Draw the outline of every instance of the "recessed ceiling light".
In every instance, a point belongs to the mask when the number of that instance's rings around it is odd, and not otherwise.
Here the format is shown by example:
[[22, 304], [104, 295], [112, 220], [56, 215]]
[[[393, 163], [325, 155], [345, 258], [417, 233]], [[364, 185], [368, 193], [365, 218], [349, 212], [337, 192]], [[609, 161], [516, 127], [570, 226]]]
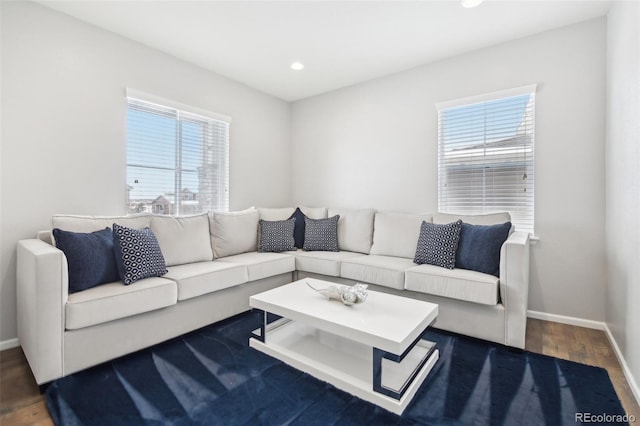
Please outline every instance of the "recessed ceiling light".
[[302, 62], [293, 62], [290, 66], [291, 69], [296, 71], [300, 71], [300, 70], [304, 69], [304, 64], [300, 63]]
[[481, 4], [484, 0], [461, 0], [461, 5], [466, 8], [472, 8], [477, 6]]

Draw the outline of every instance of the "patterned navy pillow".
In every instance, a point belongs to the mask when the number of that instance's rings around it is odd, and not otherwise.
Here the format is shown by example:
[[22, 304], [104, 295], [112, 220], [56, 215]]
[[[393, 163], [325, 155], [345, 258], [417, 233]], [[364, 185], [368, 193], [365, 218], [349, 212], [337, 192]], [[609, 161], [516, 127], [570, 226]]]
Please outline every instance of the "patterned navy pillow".
[[501, 247], [508, 237], [511, 226], [511, 221], [506, 223], [494, 225], [474, 225], [463, 223], [460, 234], [460, 239], [456, 257], [456, 267], [489, 274], [499, 277], [500, 255]]
[[147, 227], [142, 229], [133, 229], [118, 225], [113, 223], [113, 243], [116, 262], [121, 280], [127, 285], [144, 278], [161, 276], [167, 273], [165, 261], [161, 250], [157, 240], [151, 229]]
[[305, 221], [306, 217], [298, 206], [290, 218], [296, 218], [294, 232], [295, 247], [302, 249], [304, 245], [305, 227]]
[[63, 230], [56, 228], [52, 231], [54, 236], [56, 247], [63, 251], [67, 260], [68, 268], [69, 293], [78, 292], [102, 284], [120, 280], [113, 251], [113, 238], [111, 229], [107, 227], [103, 230], [90, 233], [77, 233]]
[[260, 220], [260, 242], [258, 251], [263, 252], [278, 252], [296, 250], [294, 239], [294, 230], [296, 218], [291, 218], [287, 220], [272, 221]]
[[336, 215], [326, 219], [315, 219], [305, 218], [305, 235], [303, 249], [306, 251], [339, 251], [338, 245], [337, 228], [338, 221], [340, 216]]
[[460, 220], [447, 224], [435, 224], [422, 221], [414, 262], [418, 264], [429, 264], [443, 267], [449, 269], [454, 269], [456, 257], [456, 253], [458, 246], [462, 221]]

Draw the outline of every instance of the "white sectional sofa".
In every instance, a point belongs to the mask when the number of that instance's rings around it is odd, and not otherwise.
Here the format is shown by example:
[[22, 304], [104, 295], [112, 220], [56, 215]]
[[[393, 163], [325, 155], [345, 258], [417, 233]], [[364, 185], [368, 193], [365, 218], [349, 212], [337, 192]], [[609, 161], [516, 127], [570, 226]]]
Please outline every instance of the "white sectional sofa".
[[[432, 301], [440, 305], [436, 327], [518, 348], [524, 348], [529, 270], [529, 241], [527, 233], [513, 231], [501, 248], [500, 277], [467, 270], [442, 268], [430, 265], [416, 265], [413, 260], [422, 221], [449, 224], [459, 216], [384, 212], [367, 209], [354, 210], [315, 208], [300, 208], [308, 218], [319, 219], [339, 214], [338, 239], [340, 251], [334, 252], [296, 250], [279, 253], [258, 252], [259, 220], [282, 220], [290, 217], [295, 208], [269, 209], [251, 209], [237, 212], [216, 213], [180, 218], [147, 214], [122, 217], [53, 216], [52, 227], [75, 232], [94, 232], [109, 227], [114, 223], [132, 228], [150, 227], [157, 238], [169, 272], [160, 277], [146, 278], [126, 286], [121, 282], [108, 283], [70, 294], [66, 256], [51, 242], [51, 232], [41, 232], [36, 239], [18, 241], [17, 254], [18, 337], [38, 385], [180, 335], [247, 310], [249, 296], [306, 276], [311, 276], [346, 284], [361, 282], [369, 284], [371, 289]], [[460, 217], [463, 221], [473, 224], [495, 224], [509, 221], [509, 214]]]

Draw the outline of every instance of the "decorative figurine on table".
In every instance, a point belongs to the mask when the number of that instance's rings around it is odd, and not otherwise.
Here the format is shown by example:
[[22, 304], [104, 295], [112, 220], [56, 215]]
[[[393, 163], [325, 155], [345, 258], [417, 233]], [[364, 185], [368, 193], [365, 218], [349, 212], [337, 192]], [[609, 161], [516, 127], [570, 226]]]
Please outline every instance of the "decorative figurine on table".
[[314, 288], [308, 281], [305, 281], [308, 286], [329, 299], [338, 300], [348, 306], [362, 303], [366, 300], [368, 293], [366, 284], [357, 283], [352, 286], [333, 286], [323, 289]]

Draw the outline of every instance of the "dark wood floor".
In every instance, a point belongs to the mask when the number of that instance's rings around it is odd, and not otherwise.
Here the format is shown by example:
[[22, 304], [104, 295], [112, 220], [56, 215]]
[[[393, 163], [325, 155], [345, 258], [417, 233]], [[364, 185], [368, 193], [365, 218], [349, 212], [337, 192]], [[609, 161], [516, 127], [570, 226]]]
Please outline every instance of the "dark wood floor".
[[[640, 408], [634, 398], [608, 339], [603, 331], [544, 321], [532, 319], [528, 319], [526, 349], [530, 351], [587, 364], [606, 368], [627, 413], [640, 420]], [[0, 352], [0, 424], [4, 426], [17, 425], [49, 425], [53, 424], [20, 347]]]

